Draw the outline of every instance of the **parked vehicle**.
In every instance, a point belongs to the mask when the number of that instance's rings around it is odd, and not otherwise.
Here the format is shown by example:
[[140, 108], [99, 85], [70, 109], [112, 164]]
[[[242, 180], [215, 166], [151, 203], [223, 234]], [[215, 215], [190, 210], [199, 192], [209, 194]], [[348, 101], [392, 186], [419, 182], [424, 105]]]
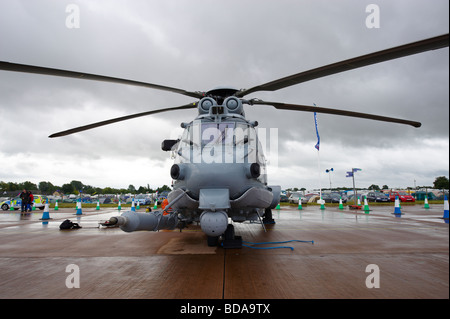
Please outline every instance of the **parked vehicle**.
[[400, 201], [403, 202], [415, 202], [415, 198], [411, 195], [405, 192], [391, 191], [389, 194], [390, 201], [395, 201], [396, 196], [398, 196]]
[[169, 191], [164, 191], [160, 193], [159, 193], [157, 197], [158, 204], [159, 203], [160, 203], [165, 199], [167, 198]]
[[285, 195], [281, 194], [280, 197], [280, 202], [289, 202], [289, 198]]
[[[340, 194], [336, 193], [323, 193], [322, 195], [322, 199], [326, 202], [324, 203], [339, 203], [340, 201]], [[347, 200], [346, 199], [342, 199], [342, 202], [345, 203], [346, 203]]]
[[301, 198], [301, 193], [299, 193], [295, 192], [291, 194], [288, 200], [290, 204], [291, 203], [298, 204], [299, 202], [299, 198]]
[[136, 205], [138, 201], [139, 203], [139, 205], [150, 205], [153, 203], [148, 195], [140, 194], [135, 196], [135, 199]]
[[388, 195], [380, 192], [370, 192], [366, 195], [367, 197], [368, 202], [390, 202], [390, 199]]
[[[3, 211], [5, 211], [9, 210], [11, 206], [16, 210], [17, 209], [21, 209], [22, 198], [18, 197], [12, 198], [14, 199], [4, 201], [0, 203], [0, 206]], [[33, 194], [35, 207], [40, 209], [42, 210], [44, 209], [47, 198], [46, 196]]]

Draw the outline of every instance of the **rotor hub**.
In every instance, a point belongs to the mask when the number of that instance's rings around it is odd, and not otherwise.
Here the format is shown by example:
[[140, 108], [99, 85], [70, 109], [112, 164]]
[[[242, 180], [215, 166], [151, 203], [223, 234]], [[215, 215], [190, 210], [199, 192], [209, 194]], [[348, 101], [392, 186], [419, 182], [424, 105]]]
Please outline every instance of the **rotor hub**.
[[206, 96], [211, 97], [215, 99], [220, 106], [226, 98], [230, 96], [234, 96], [236, 92], [240, 91], [239, 90], [231, 87], [220, 86], [215, 88], [214, 88], [206, 92]]

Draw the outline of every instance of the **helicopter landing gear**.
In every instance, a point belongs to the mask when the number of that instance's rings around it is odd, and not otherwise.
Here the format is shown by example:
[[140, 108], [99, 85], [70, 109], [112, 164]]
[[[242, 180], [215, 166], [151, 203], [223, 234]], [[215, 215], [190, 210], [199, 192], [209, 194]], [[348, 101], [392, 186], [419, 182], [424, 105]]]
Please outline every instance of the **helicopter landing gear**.
[[240, 236], [235, 236], [234, 227], [232, 224], [228, 224], [227, 228], [225, 232], [222, 236], [223, 239], [222, 244], [223, 248], [226, 249], [238, 248], [242, 248], [242, 237]]
[[263, 220], [263, 224], [275, 224], [275, 220], [273, 218], [272, 214], [272, 210], [270, 208], [266, 208]]
[[207, 236], [207, 243], [209, 247], [213, 247], [218, 245], [219, 241], [219, 237], [217, 237]]
[[[240, 236], [236, 236], [234, 231], [234, 227], [232, 224], [228, 224], [226, 231], [222, 234], [222, 239], [221, 246], [225, 249], [231, 249], [242, 248], [242, 237]], [[220, 236], [215, 237], [209, 236], [207, 236], [207, 242], [209, 247], [219, 246], [219, 242]]]

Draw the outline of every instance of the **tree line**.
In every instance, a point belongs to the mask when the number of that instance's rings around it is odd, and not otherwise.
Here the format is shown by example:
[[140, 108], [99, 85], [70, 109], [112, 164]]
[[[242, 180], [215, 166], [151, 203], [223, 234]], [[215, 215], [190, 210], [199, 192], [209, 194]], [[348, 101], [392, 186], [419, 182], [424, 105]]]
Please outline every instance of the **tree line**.
[[[0, 194], [7, 192], [20, 191], [24, 189], [38, 191], [44, 195], [49, 195], [58, 192], [64, 194], [77, 194], [82, 193], [91, 195], [100, 194], [141, 194], [167, 191], [171, 191], [171, 187], [164, 185], [155, 189], [150, 188], [149, 185], [137, 188], [133, 185], [129, 185], [128, 188], [120, 188], [120, 189], [109, 187], [102, 188], [89, 185], [85, 185], [80, 181], [73, 180], [69, 183], [64, 184], [61, 186], [57, 186], [47, 181], [40, 181], [37, 185], [29, 181], [21, 182], [23, 183], [6, 182], [0, 181]], [[417, 188], [449, 189], [449, 179], [443, 175], [435, 178], [432, 186], [417, 186]], [[378, 185], [373, 184], [367, 189], [374, 190], [386, 190], [390, 188], [386, 185], [382, 185], [381, 189]], [[354, 188], [341, 187], [339, 188], [334, 188], [331, 190], [350, 190]], [[304, 188], [295, 188], [286, 189], [289, 191], [307, 190]], [[413, 190], [412, 186], [407, 188]]]
[[90, 195], [101, 194], [141, 194], [167, 191], [171, 191], [170, 187], [166, 185], [153, 189], [147, 183], [147, 186], [141, 186], [137, 188], [131, 184], [126, 188], [116, 188], [108, 187], [102, 188], [89, 185], [85, 185], [80, 181], [73, 180], [69, 183], [63, 184], [62, 186], [54, 185], [48, 181], [42, 181], [37, 184], [27, 181], [20, 183], [0, 181], [0, 193], [8, 192], [21, 191], [24, 189], [37, 191], [44, 195], [49, 195], [58, 192], [64, 194], [73, 194], [77, 195], [81, 193]]

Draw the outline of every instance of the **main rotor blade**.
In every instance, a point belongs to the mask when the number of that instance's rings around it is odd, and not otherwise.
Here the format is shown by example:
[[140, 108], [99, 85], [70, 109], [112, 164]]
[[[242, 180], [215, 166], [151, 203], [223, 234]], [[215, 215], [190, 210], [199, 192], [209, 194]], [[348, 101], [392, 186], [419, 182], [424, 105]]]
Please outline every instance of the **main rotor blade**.
[[443, 35], [415, 42], [384, 50], [361, 56], [335, 63], [324, 66], [299, 73], [276, 80], [247, 89], [242, 90], [235, 95], [238, 97], [242, 97], [248, 94], [259, 91], [274, 91], [304, 82], [323, 77], [342, 72], [382, 62], [432, 50], [443, 48], [449, 46], [449, 33]]
[[410, 125], [417, 128], [421, 126], [421, 123], [413, 121], [401, 119], [382, 116], [365, 113], [356, 112], [337, 109], [325, 108], [321, 107], [301, 105], [262, 101], [263, 100], [249, 100], [250, 104], [265, 105], [271, 105], [278, 109], [312, 112], [331, 114], [345, 116], [361, 118], [402, 124]]
[[204, 96], [202, 92], [191, 92], [176, 88], [143, 82], [100, 75], [77, 72], [65, 70], [43, 67], [28, 65], [0, 61], [0, 70], [19, 72], [65, 77], [71, 78], [84, 79], [99, 81], [108, 82], [131, 85], [167, 91], [173, 92], [187, 96], [201, 99]]
[[50, 135], [49, 138], [52, 138], [64, 136], [95, 128], [131, 119], [144, 116], [155, 114], [163, 112], [170, 111], [185, 109], [196, 108], [197, 106], [197, 101], [192, 103], [172, 108], [166, 108], [150, 111], [125, 116], [103, 121], [67, 130], [56, 133]]

